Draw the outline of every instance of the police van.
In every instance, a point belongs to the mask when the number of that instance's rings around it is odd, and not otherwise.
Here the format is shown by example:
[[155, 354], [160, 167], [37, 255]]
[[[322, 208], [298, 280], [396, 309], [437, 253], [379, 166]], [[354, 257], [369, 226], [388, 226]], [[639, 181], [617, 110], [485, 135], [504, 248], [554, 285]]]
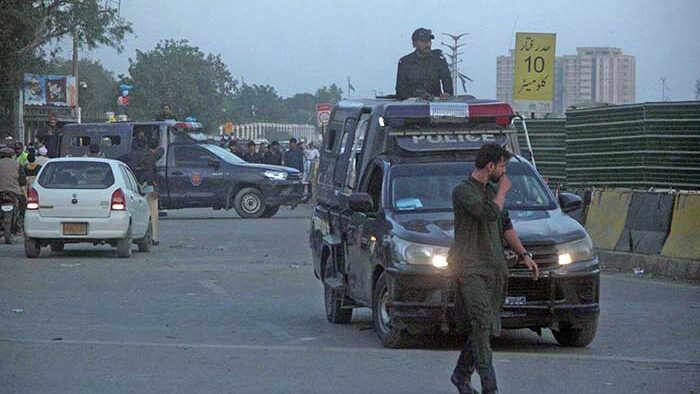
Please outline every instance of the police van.
[[268, 218], [274, 216], [283, 205], [295, 206], [305, 201], [304, 187], [301, 174], [298, 170], [289, 167], [249, 163], [215, 144], [208, 143], [207, 136], [202, 133], [202, 125], [196, 122], [157, 121], [151, 122], [88, 123], [66, 125], [62, 134], [60, 156], [85, 156], [91, 144], [98, 144], [103, 157], [117, 159], [128, 163], [130, 155], [140, 139], [147, 143], [154, 140], [164, 149], [164, 154], [157, 163], [157, 180], [159, 188], [159, 205], [162, 210], [210, 207], [216, 209], [234, 209], [243, 218]]
[[576, 195], [565, 193], [554, 194], [534, 167], [521, 156], [516, 132], [512, 126], [514, 112], [507, 103], [469, 98], [438, 102], [377, 100], [343, 101], [336, 105], [324, 135], [316, 194], [317, 202], [312, 214], [310, 238], [315, 274], [323, 283], [326, 315], [329, 323], [349, 324], [354, 308], [367, 307], [372, 309], [374, 327], [382, 344], [387, 347], [403, 347], [413, 343], [423, 333], [458, 329], [462, 315], [455, 283], [446, 257], [455, 237], [451, 196], [453, 188], [471, 173], [476, 153], [484, 143], [499, 143], [515, 155], [507, 164], [507, 173], [513, 184], [506, 200], [506, 208], [525, 248], [532, 253], [541, 273], [537, 282], [512, 251], [505, 251], [510, 263], [507, 296], [502, 315], [503, 327], [512, 329], [529, 328], [541, 334], [542, 327], [551, 329], [556, 340], [563, 346], [587, 346], [595, 337], [599, 312], [599, 262], [585, 228], [567, 214], [581, 207], [581, 199]]

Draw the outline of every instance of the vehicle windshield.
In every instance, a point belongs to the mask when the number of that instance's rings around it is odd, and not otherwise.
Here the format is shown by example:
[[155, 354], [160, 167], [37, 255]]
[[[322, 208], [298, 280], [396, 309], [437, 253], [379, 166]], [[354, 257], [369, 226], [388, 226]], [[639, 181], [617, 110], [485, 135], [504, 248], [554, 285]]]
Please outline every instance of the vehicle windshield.
[[[395, 167], [392, 171], [390, 184], [392, 205], [396, 211], [435, 211], [452, 210], [452, 190], [461, 182], [466, 179], [473, 170], [473, 164], [460, 163], [456, 164], [439, 163], [441, 164], [404, 165]], [[506, 197], [506, 210], [550, 210], [556, 207], [549, 191], [529, 166], [522, 162], [510, 161], [507, 165], [507, 173], [513, 185]]]
[[246, 162], [240, 158], [229, 151], [225, 149], [215, 145], [208, 144], [206, 145], [202, 145], [203, 147], [222, 159], [229, 163], [234, 164], [245, 164]]
[[105, 189], [114, 184], [114, 178], [110, 164], [102, 162], [88, 161], [58, 161], [47, 163], [38, 180], [39, 185], [48, 189]]

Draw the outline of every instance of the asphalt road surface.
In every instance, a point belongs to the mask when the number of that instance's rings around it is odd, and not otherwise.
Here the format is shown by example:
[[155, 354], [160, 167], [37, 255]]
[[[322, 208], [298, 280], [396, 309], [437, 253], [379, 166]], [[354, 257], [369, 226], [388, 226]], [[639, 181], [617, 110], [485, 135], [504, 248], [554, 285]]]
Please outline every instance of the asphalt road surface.
[[[462, 344], [452, 337], [434, 340], [419, 349], [391, 350], [382, 348], [372, 328], [369, 310], [356, 310], [351, 325], [332, 325], [325, 321], [322, 284], [314, 277], [307, 240], [309, 207], [301, 207], [293, 211], [286, 209], [272, 219], [240, 220], [234, 213], [205, 210], [172, 211], [161, 223], [161, 245], [149, 254], [135, 253], [131, 259], [117, 259], [112, 248], [70, 244], [62, 254], [43, 249], [39, 259], [25, 259], [22, 244], [0, 246], [0, 393], [456, 393], [448, 380]], [[501, 393], [700, 393], [700, 286], [619, 274], [605, 274], [601, 282], [602, 313], [597, 338], [587, 349], [560, 348], [547, 330], [541, 338], [529, 330], [507, 331], [495, 344], [494, 360]]]

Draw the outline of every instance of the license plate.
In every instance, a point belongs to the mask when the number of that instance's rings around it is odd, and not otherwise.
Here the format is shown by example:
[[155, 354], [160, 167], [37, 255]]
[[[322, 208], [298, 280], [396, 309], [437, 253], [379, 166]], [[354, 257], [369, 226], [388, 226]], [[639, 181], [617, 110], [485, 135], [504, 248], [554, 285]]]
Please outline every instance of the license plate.
[[63, 223], [63, 235], [87, 235], [87, 223]]
[[508, 296], [505, 301], [505, 305], [510, 306], [526, 305], [527, 304], [527, 300], [525, 296]]
[[2, 205], [1, 209], [5, 212], [9, 212], [13, 210], [14, 206], [12, 205]]

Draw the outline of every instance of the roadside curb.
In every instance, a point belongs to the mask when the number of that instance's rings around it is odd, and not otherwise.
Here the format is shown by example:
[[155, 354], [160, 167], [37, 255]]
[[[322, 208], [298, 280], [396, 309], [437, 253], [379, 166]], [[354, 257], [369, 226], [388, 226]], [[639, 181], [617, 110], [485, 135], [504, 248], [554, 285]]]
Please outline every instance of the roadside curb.
[[700, 280], [700, 261], [677, 259], [659, 255], [653, 255], [604, 250], [597, 250], [603, 270], [610, 270], [626, 272], [630, 273], [639, 268], [643, 269], [643, 273], [665, 278], [698, 281]]

